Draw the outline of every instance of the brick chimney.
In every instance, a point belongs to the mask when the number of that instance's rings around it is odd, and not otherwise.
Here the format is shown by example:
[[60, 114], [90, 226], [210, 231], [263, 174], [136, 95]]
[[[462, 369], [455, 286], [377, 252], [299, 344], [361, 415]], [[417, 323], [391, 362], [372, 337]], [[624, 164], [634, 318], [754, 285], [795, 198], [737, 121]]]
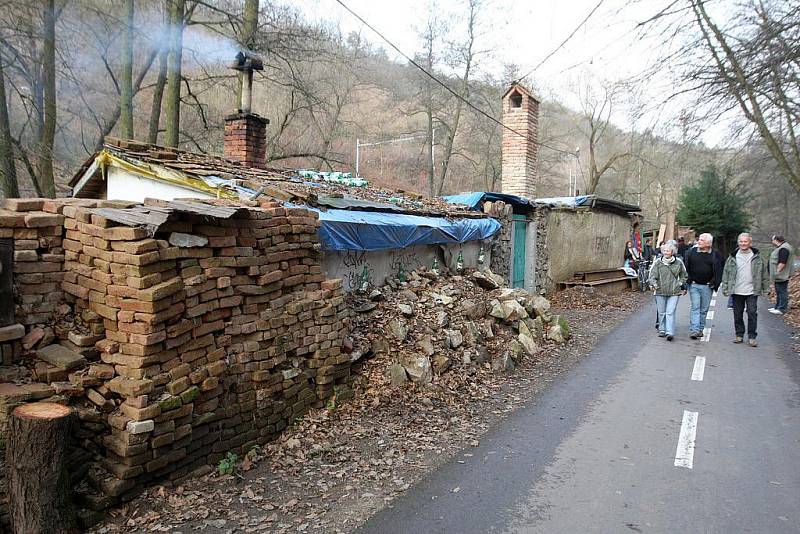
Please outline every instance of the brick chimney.
[[239, 110], [225, 118], [224, 143], [224, 157], [233, 160], [238, 161], [249, 167], [259, 167], [264, 165], [266, 160], [266, 126], [270, 120], [253, 113]]
[[539, 102], [526, 88], [514, 82], [502, 97], [502, 123], [513, 131], [503, 127], [501, 151], [501, 171], [502, 193], [511, 194], [531, 199], [536, 198], [536, 185], [538, 174], [538, 124]]
[[266, 159], [266, 126], [270, 120], [251, 112], [253, 72], [257, 70], [263, 70], [263, 60], [257, 55], [248, 51], [240, 51], [236, 56], [230, 67], [242, 73], [242, 82], [240, 98], [238, 109], [232, 114], [225, 117], [224, 144], [223, 154], [226, 158], [238, 161], [249, 167], [259, 167], [264, 166]]

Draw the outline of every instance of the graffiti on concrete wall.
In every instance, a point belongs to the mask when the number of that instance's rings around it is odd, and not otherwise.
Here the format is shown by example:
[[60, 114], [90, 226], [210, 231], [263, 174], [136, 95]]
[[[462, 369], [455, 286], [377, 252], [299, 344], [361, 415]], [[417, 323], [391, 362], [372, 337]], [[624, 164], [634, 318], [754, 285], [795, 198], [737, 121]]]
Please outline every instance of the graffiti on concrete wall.
[[389, 255], [390, 262], [389, 265], [392, 273], [397, 273], [402, 265], [403, 270], [408, 271], [414, 270], [422, 266], [423, 264], [416, 251], [412, 250], [392, 250]]
[[606, 254], [609, 252], [610, 244], [610, 237], [595, 237], [594, 242], [594, 251], [599, 254]]
[[355, 289], [359, 287], [363, 278], [367, 278], [369, 286], [375, 286], [374, 278], [375, 270], [370, 264], [368, 260], [366, 251], [348, 251], [342, 254], [342, 264], [345, 268], [342, 278], [345, 286], [349, 289]]

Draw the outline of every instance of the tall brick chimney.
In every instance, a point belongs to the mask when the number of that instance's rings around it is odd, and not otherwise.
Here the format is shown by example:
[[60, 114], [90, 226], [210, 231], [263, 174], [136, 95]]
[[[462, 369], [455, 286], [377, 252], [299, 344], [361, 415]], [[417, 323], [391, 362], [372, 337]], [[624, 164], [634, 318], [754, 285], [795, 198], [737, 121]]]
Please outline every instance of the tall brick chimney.
[[531, 199], [536, 198], [536, 185], [538, 173], [538, 124], [539, 102], [526, 88], [514, 82], [502, 97], [502, 123], [513, 131], [503, 127], [501, 153], [501, 171], [502, 193], [511, 194]]
[[238, 109], [232, 114], [225, 117], [224, 144], [223, 153], [226, 158], [238, 161], [249, 167], [257, 167], [264, 166], [266, 159], [266, 126], [270, 120], [251, 112], [253, 71], [258, 70], [263, 70], [263, 61], [258, 55], [247, 51], [241, 51], [236, 56], [230, 68], [242, 72], [242, 83], [240, 99]]

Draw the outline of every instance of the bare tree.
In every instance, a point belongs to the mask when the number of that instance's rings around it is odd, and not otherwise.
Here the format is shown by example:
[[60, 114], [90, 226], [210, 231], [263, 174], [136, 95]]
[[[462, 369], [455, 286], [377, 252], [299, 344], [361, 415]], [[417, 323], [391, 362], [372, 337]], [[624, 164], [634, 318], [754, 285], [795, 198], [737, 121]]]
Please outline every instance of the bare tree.
[[55, 56], [56, 52], [55, 32], [56, 10], [54, 0], [44, 0], [42, 7], [43, 27], [42, 71], [43, 75], [43, 103], [44, 119], [39, 147], [39, 186], [43, 195], [51, 198], [55, 197], [55, 185], [53, 167], [53, 149], [56, 126], [56, 118], [57, 108]]
[[158, 41], [158, 52], [159, 70], [153, 90], [147, 141], [154, 144], [158, 143], [158, 136], [161, 114], [163, 95], [167, 79], [169, 45], [170, 39], [169, 20], [170, 22], [169, 7], [164, 4], [164, 25]]
[[[621, 84], [603, 84], [599, 87], [595, 87], [593, 81], [587, 80], [579, 86], [578, 92], [582, 109], [584, 114], [584, 120], [581, 129], [586, 137], [589, 155], [588, 164], [588, 180], [586, 194], [594, 194], [597, 189], [603, 175], [613, 168], [618, 161], [632, 155], [628, 152], [609, 150], [606, 135], [610, 122], [612, 111], [621, 90]], [[604, 157], [600, 156], [602, 151], [608, 154]]]
[[445, 132], [444, 149], [442, 157], [438, 182], [436, 186], [436, 195], [442, 195], [453, 155], [455, 138], [458, 132], [461, 116], [464, 106], [464, 101], [470, 98], [470, 77], [473, 71], [476, 52], [475, 46], [476, 44], [478, 16], [481, 5], [480, 0], [469, 0], [467, 20], [467, 36], [465, 42], [456, 49], [456, 61], [463, 65], [463, 69], [456, 92], [460, 98], [455, 98], [455, 107], [452, 115], [446, 118], [440, 117], [440, 122], [444, 128]]
[[747, 120], [754, 125], [770, 153], [777, 163], [780, 171], [796, 189], [800, 192], [800, 147], [795, 129], [800, 121], [800, 94], [798, 90], [800, 71], [800, 50], [796, 45], [800, 32], [800, 11], [787, 3], [782, 9], [778, 3], [753, 2], [750, 6], [756, 13], [749, 22], [746, 14], [740, 14], [739, 36], [728, 37], [709, 15], [702, 0], [690, 0], [695, 19], [719, 77]]
[[3, 58], [0, 54], [0, 170], [3, 192], [7, 198], [19, 196], [19, 190], [16, 173], [16, 166], [10, 130], [9, 118], [5, 86], [5, 76], [3, 70]]
[[125, 17], [124, 22], [122, 48], [122, 66], [120, 80], [120, 111], [122, 135], [127, 138], [134, 139], [133, 110], [133, 64], [134, 60], [133, 56], [134, 38], [134, 0], [124, 0]]
[[177, 148], [179, 142], [181, 93], [182, 61], [182, 38], [184, 25], [185, 5], [185, 0], [168, 0], [170, 7], [170, 32], [167, 75], [166, 98], [166, 120], [165, 145]]

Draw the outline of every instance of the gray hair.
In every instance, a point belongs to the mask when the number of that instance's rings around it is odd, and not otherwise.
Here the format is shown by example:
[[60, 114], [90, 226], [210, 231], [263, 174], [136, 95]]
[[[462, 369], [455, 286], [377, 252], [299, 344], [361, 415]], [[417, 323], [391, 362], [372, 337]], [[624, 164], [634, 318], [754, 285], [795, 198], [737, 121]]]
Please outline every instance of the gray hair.
[[673, 255], [677, 254], [677, 247], [674, 242], [675, 241], [671, 240], [661, 245], [660, 249], [662, 253], [667, 249], [668, 249], [672, 251]]
[[743, 238], [747, 238], [748, 239], [752, 242], [752, 238], [749, 232], [743, 232], [739, 234], [737, 238], [737, 241]]
[[698, 236], [698, 240], [701, 239], [706, 239], [711, 243], [713, 244], [713, 235], [709, 233], [703, 233]]

